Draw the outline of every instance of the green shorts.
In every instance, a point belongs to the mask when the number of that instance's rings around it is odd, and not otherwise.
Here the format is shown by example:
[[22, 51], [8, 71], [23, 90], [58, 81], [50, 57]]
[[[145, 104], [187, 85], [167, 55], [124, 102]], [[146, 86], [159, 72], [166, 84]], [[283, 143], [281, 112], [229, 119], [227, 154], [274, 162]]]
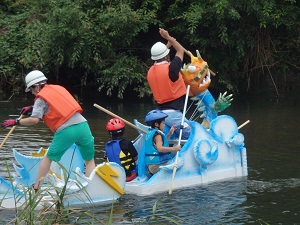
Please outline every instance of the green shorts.
[[94, 137], [93, 137], [89, 126], [87, 122], [81, 122], [83, 123], [76, 124], [68, 127], [55, 133], [51, 144], [49, 148], [47, 153], [47, 157], [51, 160], [57, 162], [61, 159], [64, 153], [69, 149], [71, 145], [75, 143], [78, 147], [82, 156], [85, 161], [89, 161], [93, 159], [95, 151], [94, 148]]

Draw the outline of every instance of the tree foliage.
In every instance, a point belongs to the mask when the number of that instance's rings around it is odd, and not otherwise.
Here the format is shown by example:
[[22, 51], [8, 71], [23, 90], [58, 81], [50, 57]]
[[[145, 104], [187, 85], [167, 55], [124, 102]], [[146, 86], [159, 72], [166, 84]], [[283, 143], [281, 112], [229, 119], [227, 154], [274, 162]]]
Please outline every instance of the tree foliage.
[[158, 27], [162, 26], [188, 49], [194, 53], [197, 48], [202, 56], [209, 64], [212, 70], [218, 71], [216, 86], [222, 85], [234, 92], [250, 90], [255, 87], [262, 77], [270, 77], [275, 88], [277, 84], [273, 77], [278, 74], [283, 77], [292, 72], [299, 72], [299, 53], [300, 35], [299, 2], [295, 0], [268, 0], [264, 1], [256, 0], [212, 0], [208, 1], [200, 0], [175, 0], [171, 1], [145, 0], [134, 1], [127, 0], [5, 0], [0, 3], [0, 42], [1, 46], [0, 55], [0, 89], [3, 93], [12, 91], [16, 92], [24, 88], [23, 79], [27, 72], [33, 69], [40, 69], [46, 74], [50, 81], [57, 83], [66, 83], [84, 92], [87, 88], [106, 92], [108, 96], [115, 95], [122, 99], [127, 92], [136, 92], [139, 97], [148, 96], [150, 92], [145, 78], [146, 72], [151, 64], [149, 50], [156, 41], [163, 41], [158, 34]]
[[264, 75], [273, 78], [274, 74], [281, 74], [282, 78], [286, 73], [299, 72], [299, 63], [297, 55], [299, 55], [300, 14], [299, 3], [294, 0], [279, 1], [271, 0], [264, 1], [254, 0], [238, 0], [240, 1], [228, 0], [196, 1], [175, 1], [171, 9], [178, 9], [170, 11], [169, 16], [169, 20], [176, 19], [174, 23], [173, 30], [183, 37], [189, 45], [190, 49], [199, 49], [202, 53], [202, 57], [206, 59], [211, 67], [219, 72], [219, 81], [227, 85], [228, 89], [241, 90], [249, 90], [251, 86], [255, 86], [260, 76]]

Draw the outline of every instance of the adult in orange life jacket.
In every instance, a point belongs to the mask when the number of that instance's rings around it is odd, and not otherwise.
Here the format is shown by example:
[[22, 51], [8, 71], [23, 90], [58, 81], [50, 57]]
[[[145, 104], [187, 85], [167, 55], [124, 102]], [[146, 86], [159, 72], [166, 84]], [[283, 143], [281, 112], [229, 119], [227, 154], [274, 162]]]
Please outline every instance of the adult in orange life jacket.
[[68, 148], [74, 143], [77, 144], [85, 163], [85, 173], [88, 177], [95, 167], [94, 156], [94, 139], [86, 119], [81, 115], [82, 111], [81, 107], [67, 90], [61, 86], [57, 85], [47, 85], [47, 79], [41, 71], [35, 70], [26, 75], [25, 79], [26, 85], [25, 93], [31, 91], [35, 97], [33, 106], [29, 106], [22, 108], [20, 114], [24, 115], [32, 110], [32, 113], [30, 117], [15, 120], [11, 119], [5, 121], [1, 124], [4, 128], [17, 125], [26, 126], [37, 124], [42, 119], [50, 129], [54, 132], [54, 136], [49, 148], [40, 165], [36, 182], [33, 187], [35, 190], [39, 190], [41, 178], [45, 177], [49, 171], [52, 161], [59, 161]]
[[[184, 107], [185, 98], [186, 90], [186, 86], [180, 72], [182, 65], [184, 53], [184, 49], [179, 42], [177, 42], [175, 38], [171, 37], [168, 32], [162, 28], [159, 28], [159, 32], [162, 38], [168, 41], [166, 45], [161, 42], [158, 42], [153, 45], [151, 49], [151, 57], [154, 61], [154, 65], [152, 65], [148, 72], [147, 77], [148, 82], [154, 97], [158, 105], [158, 108], [168, 115], [165, 121], [166, 127], [164, 133], [167, 133], [167, 130], [174, 125], [176, 125], [175, 132], [178, 136], [180, 132], [180, 128], [183, 128], [182, 139], [186, 139], [189, 137], [191, 129], [188, 120], [185, 119], [184, 127], [181, 127], [182, 114]], [[170, 52], [169, 47], [172, 46], [176, 51], [175, 57], [170, 61], [169, 51]]]

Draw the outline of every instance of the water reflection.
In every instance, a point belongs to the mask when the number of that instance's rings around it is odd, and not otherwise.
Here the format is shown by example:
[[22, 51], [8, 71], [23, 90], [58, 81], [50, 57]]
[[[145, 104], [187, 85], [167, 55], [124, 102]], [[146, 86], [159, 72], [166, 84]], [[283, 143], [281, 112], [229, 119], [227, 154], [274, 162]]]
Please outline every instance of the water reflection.
[[[222, 183], [216, 183], [199, 187], [188, 188], [181, 190], [175, 190], [171, 196], [166, 193], [159, 194], [149, 197], [140, 197], [129, 195], [122, 196], [119, 203], [123, 206], [126, 212], [126, 217], [139, 218], [139, 222], [147, 222], [152, 214], [153, 205], [157, 202], [159, 210], [158, 212], [171, 217], [178, 216], [181, 220], [182, 224], [217, 224], [221, 221], [224, 223], [231, 223], [234, 219], [247, 217], [245, 207], [241, 206], [246, 200], [246, 186], [247, 182], [246, 179], [235, 179], [230, 181], [226, 181]], [[161, 218], [160, 223], [163, 224], [167, 221]]]

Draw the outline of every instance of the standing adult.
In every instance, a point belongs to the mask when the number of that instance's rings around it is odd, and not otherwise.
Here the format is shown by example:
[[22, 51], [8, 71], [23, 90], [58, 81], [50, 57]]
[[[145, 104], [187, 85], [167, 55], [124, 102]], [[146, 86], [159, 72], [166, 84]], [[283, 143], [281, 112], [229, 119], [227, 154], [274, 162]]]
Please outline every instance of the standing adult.
[[[164, 30], [163, 28], [159, 28], [159, 32], [162, 38], [168, 41], [166, 45], [161, 42], [158, 42], [153, 45], [151, 49], [151, 57], [154, 63], [149, 70], [147, 75], [147, 79], [154, 97], [154, 98], [158, 105], [158, 108], [168, 115], [165, 121], [165, 123], [168, 127], [172, 127], [172, 125], [176, 125], [175, 133], [179, 134], [183, 114], [182, 114], [184, 107], [186, 90], [186, 86], [180, 72], [182, 65], [184, 53], [184, 49], [178, 41], [174, 38], [169, 35], [168, 31]], [[188, 123], [188, 119], [185, 119], [182, 135], [182, 139], [188, 139], [191, 129]], [[176, 51], [175, 57], [170, 61], [169, 51], [170, 52], [169, 47], [172, 46]]]
[[32, 110], [32, 113], [30, 117], [15, 120], [11, 119], [3, 121], [1, 125], [4, 128], [17, 125], [28, 126], [36, 124], [42, 119], [50, 129], [54, 132], [54, 136], [49, 148], [40, 165], [36, 182], [33, 187], [37, 191], [40, 186], [41, 178], [45, 177], [49, 171], [52, 161], [58, 162], [66, 151], [73, 143], [77, 144], [85, 163], [85, 173], [88, 177], [95, 167], [94, 156], [94, 139], [86, 119], [81, 115], [82, 111], [82, 108], [67, 90], [61, 86], [57, 85], [47, 85], [47, 79], [41, 71], [35, 70], [26, 75], [25, 79], [26, 87], [25, 93], [31, 91], [35, 97], [33, 106], [23, 107], [20, 113], [24, 115]]

